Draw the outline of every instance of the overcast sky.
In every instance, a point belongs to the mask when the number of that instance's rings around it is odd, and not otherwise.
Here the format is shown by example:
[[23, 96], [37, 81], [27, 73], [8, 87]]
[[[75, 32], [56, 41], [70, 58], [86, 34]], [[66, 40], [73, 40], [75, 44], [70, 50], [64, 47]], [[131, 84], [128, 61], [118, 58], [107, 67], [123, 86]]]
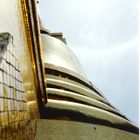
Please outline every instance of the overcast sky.
[[41, 18], [50, 31], [55, 32], [62, 32], [66, 38], [68, 46], [70, 47], [78, 58], [89, 80], [101, 90], [103, 94], [110, 102], [112, 104], [132, 121], [138, 124], [139, 119], [138, 118], [138, 93], [139, 95], [138, 88], [138, 7], [137, 0], [40, 0], [39, 6]]

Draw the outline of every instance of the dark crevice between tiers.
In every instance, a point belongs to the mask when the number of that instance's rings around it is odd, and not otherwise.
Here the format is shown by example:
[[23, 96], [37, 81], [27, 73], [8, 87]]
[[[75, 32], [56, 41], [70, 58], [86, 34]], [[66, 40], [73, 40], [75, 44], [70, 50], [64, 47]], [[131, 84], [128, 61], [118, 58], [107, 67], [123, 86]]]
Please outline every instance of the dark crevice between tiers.
[[60, 95], [58, 95], [54, 94], [56, 95], [48, 93], [48, 99], [53, 99], [61, 101], [68, 101], [76, 103], [81, 103], [79, 104], [87, 105], [91, 107], [95, 107], [106, 111], [113, 114], [117, 115], [123, 118], [128, 120], [126, 117], [117, 112], [114, 112], [110, 110], [106, 109], [103, 108], [89, 103], [76, 99], [75, 99], [71, 97], [67, 97]]
[[101, 94], [95, 89], [91, 86], [78, 78], [66, 73], [56, 70], [49, 68], [45, 68], [45, 73], [48, 74], [58, 76], [69, 79], [76, 82], [81, 84], [87, 87], [92, 90], [98, 94], [102, 97], [104, 98], [102, 94]]
[[49, 32], [48, 32], [44, 30], [40, 30], [40, 33], [43, 34], [49, 35]]
[[[50, 88], [54, 88], [63, 90], [77, 93], [78, 94], [88, 97], [92, 99], [92, 97], [88, 96], [85, 95], [79, 92], [66, 88], [61, 86], [50, 84], [48, 82], [47, 87]], [[103, 102], [102, 100], [96, 99], [97, 100], [101, 102], [110, 106], [110, 104], [107, 102]], [[112, 107], [113, 106], [111, 106], [111, 107]]]
[[50, 107], [46, 107], [46, 112], [47, 114], [46, 119], [62, 120], [65, 120], [74, 121], [88, 123], [96, 124], [110, 127], [115, 128], [122, 130], [123, 130], [137, 134], [139, 134], [139, 129], [136, 127], [130, 124], [125, 124], [111, 123], [110, 121], [106, 120], [93, 117], [85, 115], [85, 114], [75, 111], [71, 110], [62, 109], [58, 109]]

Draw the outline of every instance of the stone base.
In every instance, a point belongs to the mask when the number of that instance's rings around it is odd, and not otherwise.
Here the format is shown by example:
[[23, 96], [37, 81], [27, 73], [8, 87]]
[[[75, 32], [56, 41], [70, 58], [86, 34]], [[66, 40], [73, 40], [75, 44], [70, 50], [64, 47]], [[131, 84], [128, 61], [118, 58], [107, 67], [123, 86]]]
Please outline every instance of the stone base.
[[49, 120], [43, 119], [45, 120], [37, 120], [36, 133], [36, 135], [35, 140], [137, 140], [139, 139], [139, 135], [125, 131], [109, 127], [98, 125], [91, 124], [78, 122], [71, 121], [53, 120]]

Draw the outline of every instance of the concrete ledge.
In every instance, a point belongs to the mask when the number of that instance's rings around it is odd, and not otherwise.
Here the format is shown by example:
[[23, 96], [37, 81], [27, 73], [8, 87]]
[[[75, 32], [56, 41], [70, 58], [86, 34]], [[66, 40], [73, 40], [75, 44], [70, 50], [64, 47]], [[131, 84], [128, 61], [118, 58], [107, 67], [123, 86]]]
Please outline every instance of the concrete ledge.
[[36, 133], [36, 135], [35, 140], [94, 140], [92, 139], [97, 140], [138, 140], [139, 138], [140, 137], [136, 134], [131, 133], [126, 131], [121, 130], [103, 126], [91, 124], [78, 122], [71, 121], [53, 120], [37, 120]]

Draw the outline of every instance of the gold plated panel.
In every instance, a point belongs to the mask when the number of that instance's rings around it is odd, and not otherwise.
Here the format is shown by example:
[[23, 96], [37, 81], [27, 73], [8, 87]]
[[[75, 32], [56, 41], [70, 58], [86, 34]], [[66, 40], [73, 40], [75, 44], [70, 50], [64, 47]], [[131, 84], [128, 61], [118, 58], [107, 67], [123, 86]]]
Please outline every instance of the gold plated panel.
[[[0, 63], [0, 77], [1, 75], [0, 82], [0, 131], [0, 139], [5, 140], [5, 139], [16, 138], [21, 139], [26, 136], [26, 140], [28, 136], [26, 135], [21, 136], [21, 132], [20, 129], [24, 130], [25, 132], [28, 131], [29, 131], [30, 120], [29, 111], [27, 104], [27, 100], [25, 98], [25, 93], [23, 85], [23, 83], [19, 67], [19, 65], [16, 53], [15, 52], [15, 47], [13, 43], [13, 37], [9, 42], [6, 49], [5, 53], [4, 53]], [[4, 33], [1, 33], [0, 36], [4, 35]], [[2, 46], [2, 42], [0, 46], [1, 48]], [[3, 44], [5, 43], [4, 41]]]
[[[23, 55], [24, 57], [28, 51], [29, 53], [30, 60], [25, 62], [23, 60], [24, 64], [27, 63], [30, 65], [31, 69], [32, 77], [33, 77], [31, 83], [30, 80], [28, 68], [27, 70], [26, 68], [27, 72], [23, 71], [23, 78], [24, 76], [26, 80], [25, 84], [29, 86], [26, 87], [30, 87], [29, 85], [33, 85], [31, 87], [33, 87], [34, 91], [32, 93], [32, 89], [28, 89], [27, 95], [28, 101], [37, 101], [36, 105], [39, 107], [37, 109], [35, 105], [35, 108], [33, 108], [38, 110], [35, 110], [34, 110], [35, 114], [34, 117], [38, 117], [35, 115], [37, 115], [37, 111], [39, 111], [39, 117], [43, 118], [45, 114], [45, 111], [43, 111], [45, 108], [45, 104], [47, 101], [45, 86], [44, 77], [45, 73], [44, 72], [44, 68], [43, 66], [41, 52], [42, 52], [41, 48], [40, 33], [39, 23], [37, 11], [36, 6], [36, 1], [28, 0], [30, 1], [25, 0], [21, 0], [22, 9], [22, 13], [24, 21], [25, 29], [26, 34], [25, 34], [24, 38], [26, 38], [27, 43], [28, 47], [26, 47], [24, 52]], [[31, 99], [35, 98], [34, 99], [34, 100]], [[20, 15], [19, 17], [21, 17]], [[21, 61], [22, 63], [22, 60]], [[24, 69], [24, 66], [23, 67]]]
[[[37, 43], [39, 42], [39, 36], [33, 36], [37, 34], [32, 32], [38, 31], [38, 22], [36, 17], [32, 18], [32, 22], [30, 17], [33, 17], [33, 13], [37, 15], [36, 13], [36, 9], [32, 9], [36, 7], [35, 2], [28, 0], [30, 1], [24, 0], [15, 0], [9, 1], [10, 0], [1, 1], [0, 8], [0, 20], [1, 18], [0, 27], [0, 33], [5, 32], [10, 33], [13, 37], [12, 41], [7, 48], [7, 50], [4, 55], [2, 60], [0, 63], [0, 140], [11, 139], [19, 140], [23, 140], [34, 139], [35, 129], [35, 119], [40, 117], [38, 105], [39, 106], [37, 97], [39, 93], [41, 99], [40, 102], [42, 103], [42, 94], [46, 96], [46, 94], [44, 94], [42, 85], [40, 85], [42, 79], [44, 83], [43, 74], [43, 70], [41, 59], [41, 52], [33, 49], [37, 46], [39, 50], [41, 44]], [[46, 101], [46, 97], [45, 99], [43, 101]]]

